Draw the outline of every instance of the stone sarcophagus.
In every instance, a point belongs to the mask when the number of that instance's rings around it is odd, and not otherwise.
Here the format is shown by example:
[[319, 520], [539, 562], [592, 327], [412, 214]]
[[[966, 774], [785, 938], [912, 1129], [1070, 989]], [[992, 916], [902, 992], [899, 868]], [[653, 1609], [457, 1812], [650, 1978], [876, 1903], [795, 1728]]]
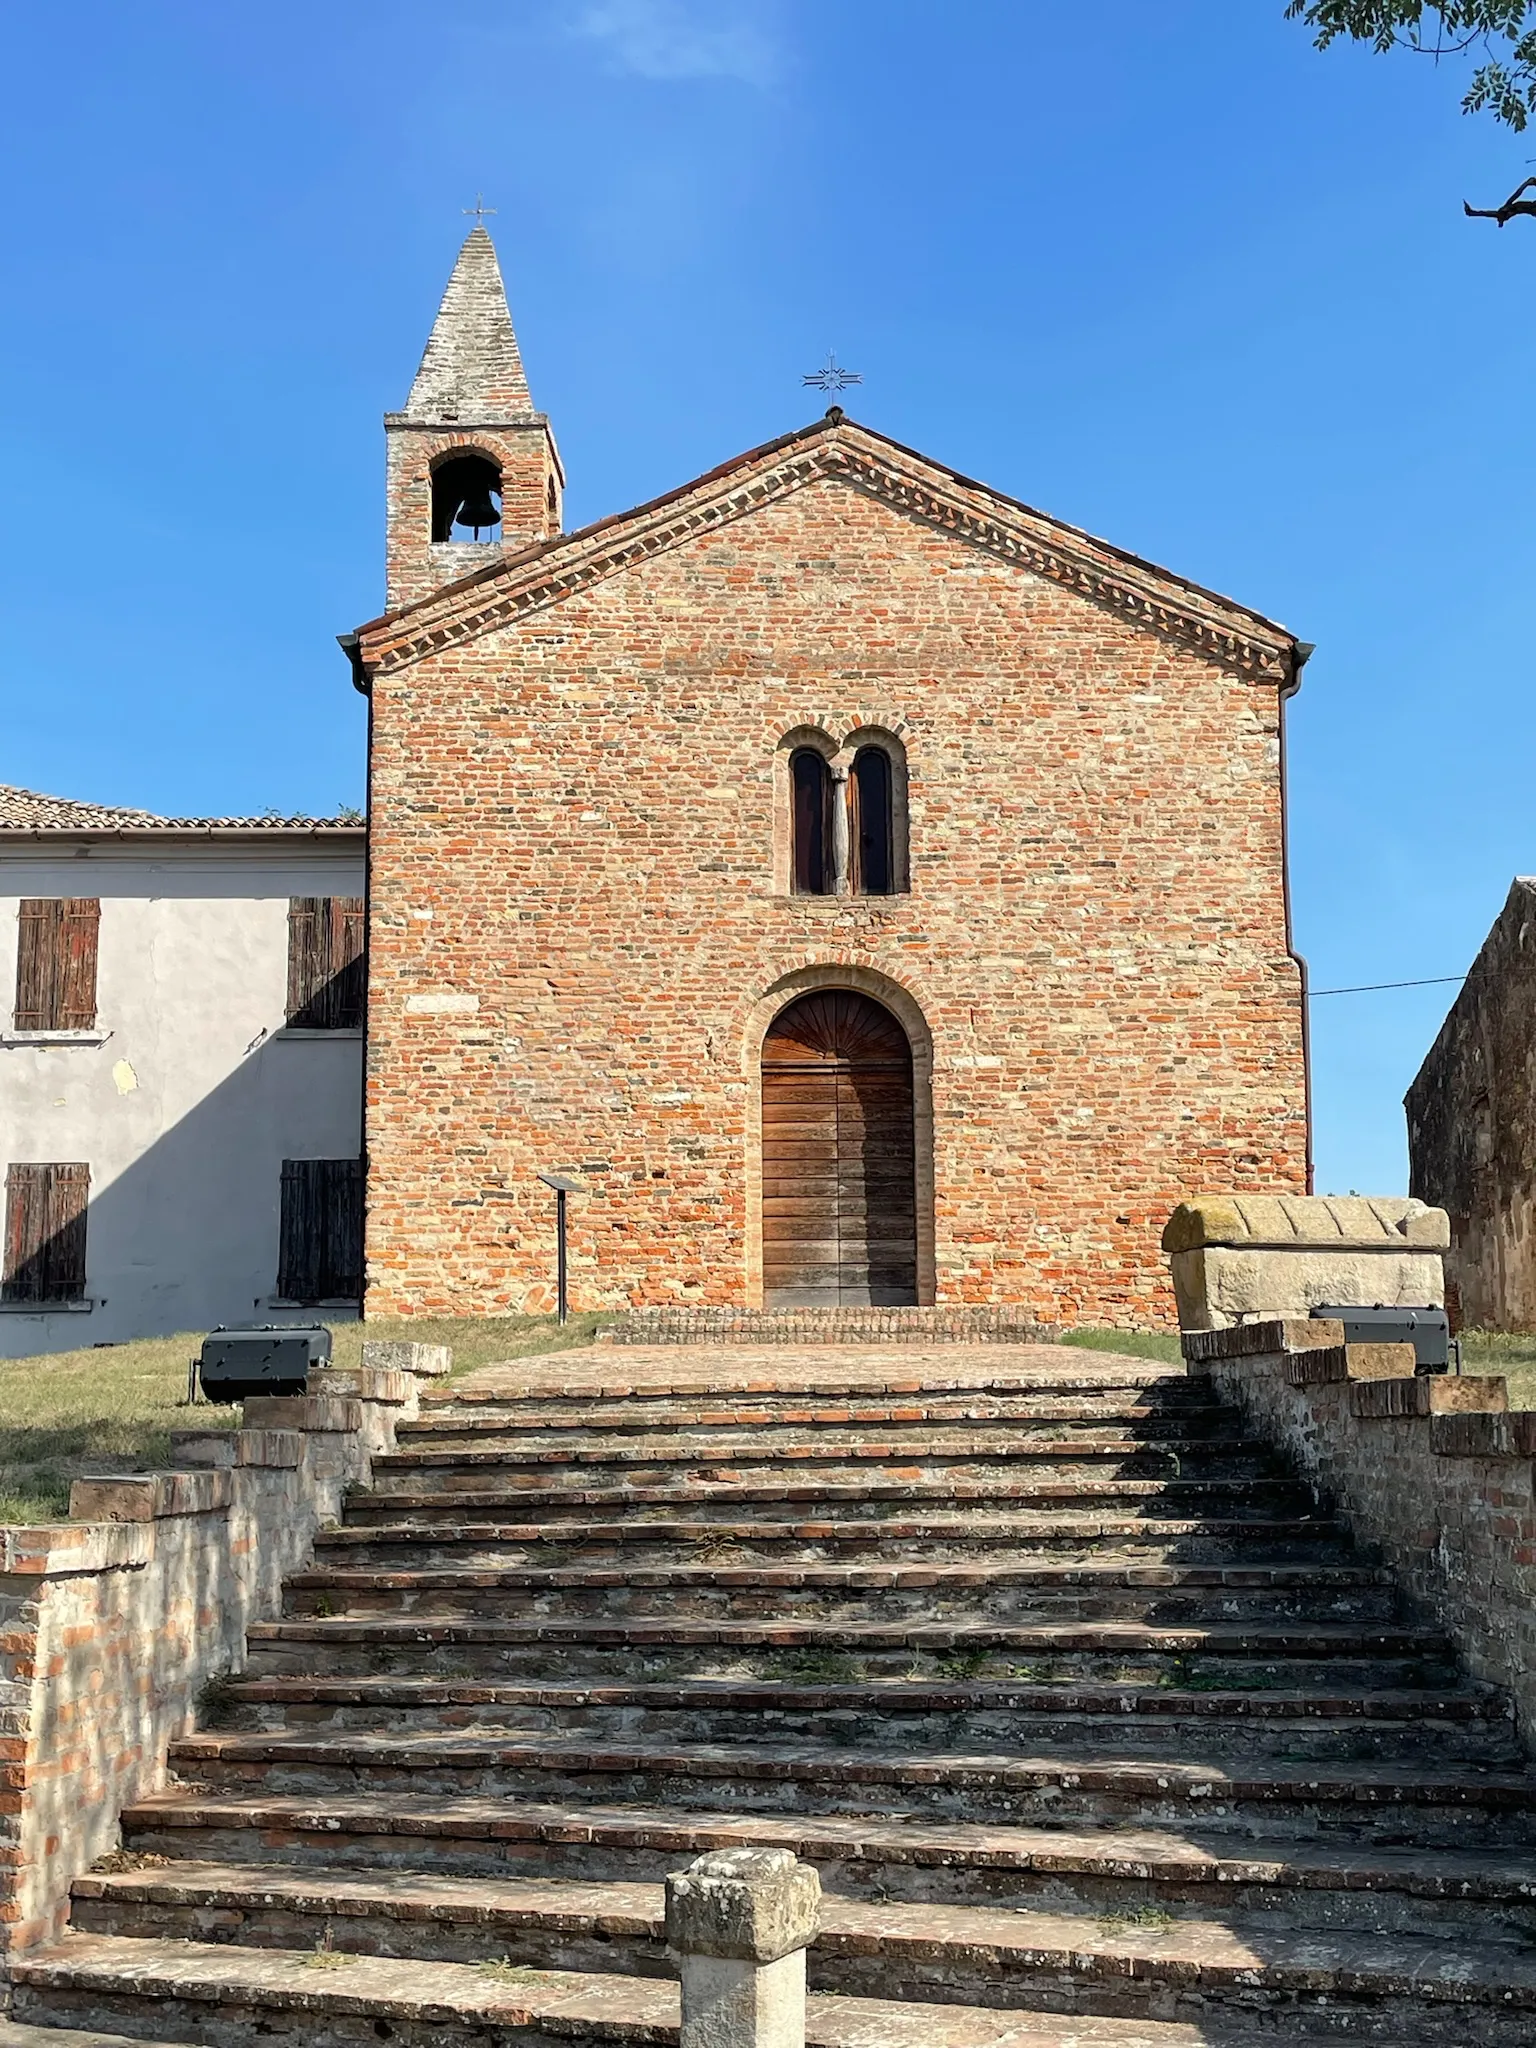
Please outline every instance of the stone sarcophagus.
[[1163, 1231], [1162, 1247], [1169, 1257], [1182, 1330], [1219, 1329], [1258, 1319], [1307, 1316], [1319, 1305], [1443, 1306], [1443, 1258], [1450, 1240], [1446, 1213], [1409, 1198], [1225, 1195], [1198, 1198], [1178, 1205]]

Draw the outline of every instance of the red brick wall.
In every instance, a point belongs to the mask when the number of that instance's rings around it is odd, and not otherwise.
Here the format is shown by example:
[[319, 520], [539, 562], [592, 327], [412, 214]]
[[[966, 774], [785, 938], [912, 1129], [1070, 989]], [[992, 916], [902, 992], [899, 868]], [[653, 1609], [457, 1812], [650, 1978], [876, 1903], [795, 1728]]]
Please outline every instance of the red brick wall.
[[[415, 603], [438, 588], [561, 530], [563, 479], [552, 437], [544, 420], [461, 427], [416, 424], [397, 414], [387, 424], [387, 493], [386, 599], [391, 608]], [[462, 452], [482, 453], [499, 464], [502, 471], [502, 540], [498, 543], [453, 542], [435, 545], [431, 541], [431, 474], [440, 460]]]
[[[933, 1278], [938, 1300], [1019, 1303], [1049, 1321], [1168, 1321], [1172, 1309], [1157, 1237], [1169, 1208], [1199, 1189], [1301, 1189], [1305, 1126], [1298, 984], [1284, 937], [1277, 689], [827, 476], [469, 641], [379, 670], [374, 687], [370, 1064], [370, 1313], [489, 1313], [545, 1305], [552, 1271], [552, 1200], [535, 1171], [576, 1170], [592, 1190], [571, 1203], [575, 1305], [751, 1299], [757, 1050], [775, 995], [855, 966], [932, 1035]], [[783, 734], [811, 722], [840, 739], [866, 722], [902, 732], [910, 770], [911, 894], [863, 901], [795, 898], [775, 891], [775, 761]]]

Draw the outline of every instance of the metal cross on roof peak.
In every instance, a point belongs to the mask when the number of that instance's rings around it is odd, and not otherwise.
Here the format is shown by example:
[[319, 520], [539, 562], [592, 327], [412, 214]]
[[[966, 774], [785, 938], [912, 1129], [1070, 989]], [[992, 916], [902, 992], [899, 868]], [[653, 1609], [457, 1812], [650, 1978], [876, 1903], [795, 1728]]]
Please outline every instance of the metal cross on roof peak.
[[485, 217], [495, 215], [498, 210], [494, 207], [486, 207], [483, 202], [483, 193], [477, 191], [475, 208], [460, 209], [462, 213], [467, 216], [472, 215], [476, 218], [477, 226], [483, 226]]
[[802, 379], [803, 385], [829, 392], [845, 390], [848, 386], [863, 384], [862, 374], [845, 369], [837, 363], [834, 350], [829, 349], [827, 363], [817, 372], [805, 375]]

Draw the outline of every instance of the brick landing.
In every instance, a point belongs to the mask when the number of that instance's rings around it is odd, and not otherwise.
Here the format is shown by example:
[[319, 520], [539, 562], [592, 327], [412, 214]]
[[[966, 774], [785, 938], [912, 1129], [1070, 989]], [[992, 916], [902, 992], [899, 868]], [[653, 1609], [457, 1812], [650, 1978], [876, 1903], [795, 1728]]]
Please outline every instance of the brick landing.
[[1034, 1342], [832, 1343], [801, 1352], [773, 1342], [760, 1344], [732, 1340], [727, 1343], [595, 1345], [586, 1349], [487, 1365], [455, 1381], [450, 1399], [480, 1402], [564, 1394], [583, 1399], [610, 1399], [631, 1395], [786, 1392], [829, 1395], [950, 1389], [976, 1391], [1044, 1385], [1069, 1390], [1158, 1383], [1171, 1374], [1183, 1378], [1183, 1368], [1131, 1356]]

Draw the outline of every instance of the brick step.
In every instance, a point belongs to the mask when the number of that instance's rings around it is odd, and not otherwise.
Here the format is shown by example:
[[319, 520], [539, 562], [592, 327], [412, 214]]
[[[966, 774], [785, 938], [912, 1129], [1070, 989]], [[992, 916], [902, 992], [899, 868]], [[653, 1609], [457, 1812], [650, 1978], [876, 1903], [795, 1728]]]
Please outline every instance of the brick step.
[[431, 1406], [399, 1425], [399, 1439], [411, 1449], [427, 1440], [446, 1444], [532, 1435], [554, 1442], [593, 1440], [644, 1443], [653, 1436], [696, 1430], [708, 1433], [798, 1438], [808, 1430], [845, 1432], [896, 1431], [903, 1435], [940, 1428], [991, 1428], [1066, 1438], [1116, 1433], [1134, 1437], [1165, 1436], [1180, 1442], [1212, 1435], [1250, 1435], [1239, 1412], [1221, 1403], [1146, 1403], [1120, 1396], [1102, 1400], [1021, 1393], [1015, 1396], [961, 1395], [818, 1404], [802, 1400], [626, 1407], [621, 1413], [575, 1401], [558, 1408], [543, 1402]]
[[633, 1372], [625, 1361], [597, 1349], [551, 1358], [513, 1360], [483, 1368], [447, 1387], [433, 1385], [422, 1390], [423, 1407], [545, 1405], [558, 1409], [583, 1404], [609, 1412], [674, 1404], [815, 1401], [889, 1401], [972, 1396], [1033, 1396], [1044, 1400], [1130, 1397], [1163, 1403], [1202, 1405], [1219, 1398], [1207, 1373], [1153, 1360], [1125, 1358], [1090, 1361], [1078, 1352], [1075, 1363], [1044, 1366], [1001, 1350], [987, 1354], [840, 1354], [819, 1359], [739, 1361], [698, 1352], [691, 1361], [635, 1360]]
[[[369, 2048], [382, 2037], [409, 2048], [544, 2048], [552, 2037], [592, 2048], [600, 2041], [630, 2048], [662, 2048], [677, 2040], [678, 1994], [673, 1983], [607, 1974], [495, 1971], [476, 1965], [373, 1958], [366, 1965], [315, 1968], [312, 1955], [179, 1942], [136, 1942], [81, 1934], [15, 1965], [15, 2011], [67, 2026], [74, 2016], [106, 2009], [144, 2036], [175, 2022], [206, 2048], [259, 2048], [274, 2035], [325, 2043], [325, 2048]], [[807, 2007], [807, 2048], [1255, 2048], [1250, 2029], [968, 2008], [815, 1995]], [[1322, 2048], [1297, 2034], [1286, 2037], [1294, 2048]]]
[[553, 1667], [568, 1681], [597, 1677], [609, 1682], [754, 1676], [771, 1679], [841, 1678], [1026, 1677], [1047, 1659], [1053, 1677], [1153, 1683], [1169, 1672], [1186, 1684], [1219, 1683], [1241, 1689], [1317, 1685], [1333, 1689], [1453, 1685], [1449, 1648], [1439, 1631], [1410, 1627], [1158, 1627], [1130, 1622], [954, 1626], [928, 1624], [691, 1622], [493, 1621], [387, 1617], [341, 1619], [318, 1617], [256, 1624], [247, 1631], [250, 1676], [377, 1675], [385, 1666], [396, 1675], [489, 1677], [504, 1680], [547, 1680]]
[[978, 1466], [1008, 1470], [1020, 1464], [1049, 1468], [1129, 1466], [1133, 1476], [1153, 1476], [1166, 1470], [1176, 1475], [1185, 1466], [1233, 1468], [1229, 1476], [1259, 1476], [1281, 1470], [1271, 1450], [1245, 1435], [1180, 1438], [1119, 1433], [1048, 1434], [1021, 1429], [1011, 1423], [994, 1429], [882, 1431], [693, 1431], [647, 1438], [571, 1438], [553, 1433], [517, 1432], [432, 1448], [414, 1447], [385, 1454], [374, 1460], [375, 1477], [427, 1471], [476, 1473], [488, 1468], [514, 1474], [537, 1471], [550, 1483], [582, 1483], [580, 1475], [590, 1468], [621, 1468], [633, 1483], [666, 1483], [674, 1467], [813, 1466], [858, 1473], [872, 1466], [903, 1465], [939, 1473]]
[[681, 1619], [762, 1620], [766, 1622], [929, 1620], [947, 1625], [1119, 1620], [1175, 1625], [1295, 1620], [1333, 1625], [1347, 1620], [1379, 1625], [1398, 1619], [1398, 1594], [1388, 1574], [1359, 1565], [1225, 1566], [1006, 1563], [991, 1560], [935, 1563], [708, 1564], [449, 1569], [318, 1568], [290, 1576], [284, 1591], [284, 1615], [421, 1616], [491, 1620], [500, 1617], [672, 1622]]
[[1473, 1765], [1451, 1770], [1361, 1763], [1228, 1765], [1194, 1756], [1140, 1758], [1095, 1747], [1043, 1746], [1035, 1755], [842, 1748], [820, 1743], [785, 1745], [623, 1742], [527, 1731], [419, 1731], [413, 1739], [360, 1731], [343, 1735], [214, 1733], [191, 1736], [170, 1745], [173, 1768], [202, 1785], [300, 1793], [355, 1789], [578, 1800], [585, 1795], [663, 1803], [695, 1801], [757, 1811], [796, 1807], [813, 1797], [833, 1810], [853, 1811], [898, 1797], [917, 1810], [950, 1819], [1054, 1819], [1073, 1825], [1153, 1825], [1181, 1813], [1226, 1833], [1371, 1835], [1432, 1846], [1536, 1844], [1536, 1773]]
[[865, 1470], [849, 1478], [826, 1474], [740, 1478], [714, 1471], [709, 1479], [669, 1477], [667, 1484], [633, 1484], [620, 1480], [576, 1483], [576, 1474], [547, 1485], [537, 1478], [494, 1483], [493, 1474], [456, 1474], [447, 1486], [440, 1475], [399, 1473], [348, 1502], [347, 1515], [351, 1523], [402, 1516], [462, 1518], [466, 1512], [548, 1519], [578, 1514], [643, 1515], [668, 1508], [712, 1519], [724, 1507], [812, 1505], [823, 1511], [849, 1504], [867, 1512], [871, 1502], [960, 1504], [971, 1500], [1041, 1509], [1108, 1509], [1123, 1516], [1141, 1510], [1149, 1519], [1222, 1509], [1292, 1519], [1314, 1507], [1312, 1491], [1300, 1480], [1279, 1474], [1256, 1477], [1115, 1476], [1062, 1478], [1036, 1472], [996, 1473], [985, 1470], [947, 1478]]
[[850, 1519], [686, 1521], [680, 1519], [530, 1522], [436, 1518], [352, 1522], [318, 1532], [314, 1550], [319, 1563], [456, 1566], [686, 1562], [720, 1553], [722, 1561], [830, 1561], [867, 1552], [892, 1560], [961, 1556], [1024, 1560], [1052, 1553], [1143, 1561], [1279, 1563], [1345, 1561], [1354, 1553], [1345, 1525], [1325, 1518], [1265, 1521], [1217, 1518], [1158, 1521], [1098, 1515], [931, 1515]]
[[[1289, 1930], [1268, 1917], [1227, 1916], [1224, 1924], [1177, 1914], [1162, 1924], [1035, 1909], [866, 1900], [830, 1895], [807, 1964], [812, 1989], [858, 1995], [880, 1983], [912, 2002], [1032, 2006], [1046, 1998], [1073, 2010], [1195, 2019], [1230, 2006], [1286, 2032], [1303, 2015], [1348, 1999], [1379, 2037], [1390, 2018], [1404, 2041], [1528, 2042], [1513, 2026], [1536, 2011], [1536, 1954], [1514, 1937], [1470, 1943], [1346, 1931]], [[660, 1884], [540, 1879], [491, 1880], [267, 1865], [190, 1865], [85, 1877], [74, 1887], [74, 1925], [83, 1932], [141, 1940], [225, 1941], [244, 1947], [476, 1963], [504, 1961], [521, 1968], [670, 1977]]]
[[1198, 1743], [1206, 1753], [1344, 1759], [1477, 1761], [1517, 1767], [1523, 1759], [1506, 1705], [1493, 1695], [1399, 1691], [1347, 1694], [1210, 1692], [1016, 1683], [809, 1685], [714, 1682], [687, 1686], [478, 1686], [465, 1680], [380, 1678], [236, 1680], [221, 1694], [218, 1726], [252, 1731], [390, 1728], [407, 1737], [417, 1728], [515, 1727], [631, 1739], [743, 1741], [874, 1739], [884, 1747], [965, 1747], [984, 1742], [1017, 1749], [1055, 1740], [1081, 1744], [1103, 1739], [1107, 1727], [1138, 1755]]
[[443, 1874], [465, 1877], [651, 1882], [710, 1849], [782, 1845], [818, 1867], [829, 1893], [886, 1902], [1022, 1906], [1124, 1917], [1156, 1909], [1212, 1919], [1238, 1914], [1292, 1927], [1436, 1935], [1454, 1926], [1477, 1940], [1536, 1935], [1536, 1854], [1522, 1850], [1406, 1849], [1399, 1846], [1277, 1838], [1251, 1841], [1182, 1820], [1172, 1829], [957, 1823], [889, 1804], [879, 1816], [821, 1812], [745, 1813], [616, 1801], [571, 1803], [477, 1796], [227, 1793], [171, 1791], [140, 1801], [122, 1817], [127, 1853], [106, 1860], [110, 1867], [177, 1873], [187, 1862]]

